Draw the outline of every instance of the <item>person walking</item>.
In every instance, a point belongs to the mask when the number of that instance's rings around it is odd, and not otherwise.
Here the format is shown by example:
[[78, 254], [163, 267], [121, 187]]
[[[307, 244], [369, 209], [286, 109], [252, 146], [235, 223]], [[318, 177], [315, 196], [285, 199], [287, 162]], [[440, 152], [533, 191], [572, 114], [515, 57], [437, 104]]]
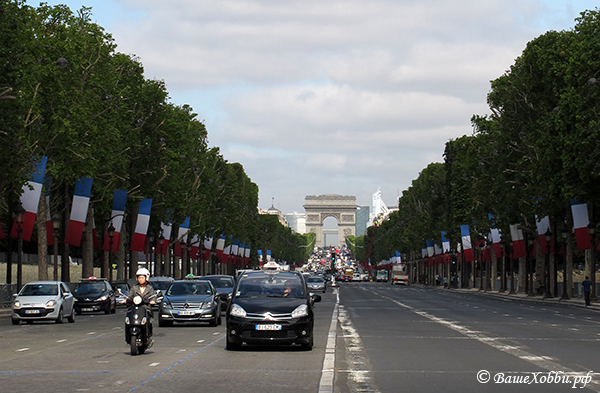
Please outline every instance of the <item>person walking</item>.
[[592, 284], [588, 276], [586, 276], [584, 281], [582, 281], [583, 295], [584, 293], [585, 303], [586, 307], [590, 306], [591, 288], [591, 284]]

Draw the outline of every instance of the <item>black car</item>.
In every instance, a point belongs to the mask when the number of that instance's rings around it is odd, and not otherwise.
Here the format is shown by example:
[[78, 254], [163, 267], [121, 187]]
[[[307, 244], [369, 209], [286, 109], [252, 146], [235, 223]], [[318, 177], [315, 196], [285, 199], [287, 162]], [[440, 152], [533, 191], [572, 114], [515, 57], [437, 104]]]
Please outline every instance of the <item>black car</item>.
[[107, 314], [116, 312], [116, 299], [115, 292], [109, 282], [105, 279], [90, 277], [91, 278], [81, 280], [76, 287], [73, 292], [75, 302], [74, 305], [75, 311], [78, 315], [84, 312], [94, 312], [103, 311]]
[[226, 316], [227, 331], [226, 346], [227, 350], [239, 349], [242, 343], [251, 344], [300, 344], [303, 350], [311, 350], [313, 345], [313, 333], [314, 319], [313, 308], [314, 302], [321, 302], [321, 295], [311, 295], [302, 276], [296, 272], [278, 271], [255, 271], [242, 274], [238, 278]]
[[221, 299], [221, 310], [225, 311], [231, 298], [233, 289], [235, 282], [234, 277], [229, 275], [209, 275], [201, 277], [201, 279], [210, 281], [217, 292]]

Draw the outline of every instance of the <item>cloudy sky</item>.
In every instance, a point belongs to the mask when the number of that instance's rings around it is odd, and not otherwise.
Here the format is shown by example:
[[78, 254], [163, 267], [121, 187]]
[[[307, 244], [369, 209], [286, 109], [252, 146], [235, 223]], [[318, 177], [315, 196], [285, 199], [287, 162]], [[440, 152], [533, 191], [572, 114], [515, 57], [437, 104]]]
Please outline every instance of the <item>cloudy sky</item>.
[[190, 105], [207, 126], [210, 146], [218, 146], [227, 161], [241, 163], [249, 177], [259, 186], [260, 207], [267, 208], [273, 204], [285, 213], [302, 212], [305, 195], [336, 194], [356, 196], [358, 205], [371, 205], [372, 194], [380, 188], [385, 204], [395, 206], [400, 195], [430, 162], [442, 162], [445, 142], [472, 132], [470, 121], [472, 114], [489, 114], [485, 99], [492, 80], [502, 75], [522, 52], [527, 42], [549, 30], [569, 30], [584, 9], [595, 9], [597, 2], [585, 0], [290, 0], [48, 0], [49, 5], [66, 4], [74, 11], [84, 6], [92, 7], [93, 19], [115, 37], [120, 52], [137, 55], [144, 65], [146, 78], [165, 80], [173, 103]]

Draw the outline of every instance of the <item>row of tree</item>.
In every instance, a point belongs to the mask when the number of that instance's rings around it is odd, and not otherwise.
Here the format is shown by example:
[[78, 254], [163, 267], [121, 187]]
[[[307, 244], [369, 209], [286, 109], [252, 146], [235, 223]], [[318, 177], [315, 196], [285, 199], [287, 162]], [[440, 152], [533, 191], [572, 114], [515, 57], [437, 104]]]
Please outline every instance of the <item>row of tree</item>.
[[504, 235], [504, 239], [510, 241], [509, 225], [518, 223], [525, 232], [536, 235], [536, 217], [550, 217], [554, 234], [573, 226], [570, 204], [574, 199], [587, 203], [591, 222], [598, 222], [598, 212], [594, 208], [600, 201], [600, 86], [596, 79], [600, 73], [600, 39], [600, 13], [595, 10], [582, 12], [573, 29], [566, 31], [550, 31], [531, 41], [507, 72], [492, 82], [487, 101], [491, 110], [490, 116], [472, 116], [473, 134], [448, 141], [444, 153], [445, 162], [429, 164], [403, 193], [398, 202], [398, 209], [378, 228], [370, 228], [366, 237], [355, 241], [362, 246], [356, 253], [366, 259], [369, 248], [371, 262], [388, 259], [397, 249], [407, 256], [420, 257], [426, 239], [434, 239], [441, 245], [440, 231], [446, 231], [453, 248], [461, 241], [460, 225], [471, 225], [471, 236], [486, 236], [492, 227], [499, 228]]
[[[218, 235], [222, 232], [252, 243], [254, 262], [257, 248], [271, 248], [275, 257], [295, 261], [304, 259], [306, 254], [300, 246], [290, 251], [288, 245], [306, 244], [306, 238], [293, 234], [269, 218], [258, 215], [258, 187], [246, 174], [241, 164], [226, 162], [217, 147], [209, 147], [206, 128], [189, 106], [171, 103], [164, 81], [145, 79], [141, 60], [135, 56], [117, 52], [115, 40], [99, 25], [91, 22], [91, 9], [84, 7], [74, 14], [68, 7], [43, 4], [36, 8], [26, 5], [23, 0], [0, 0], [0, 148], [0, 212], [4, 229], [8, 228], [25, 183], [29, 178], [37, 158], [48, 156], [46, 176], [51, 178], [49, 209], [51, 213], [61, 215], [65, 227], [76, 180], [86, 176], [94, 179], [91, 202], [99, 226], [108, 224], [105, 220], [110, 217], [113, 190], [128, 189], [128, 213], [136, 213], [137, 203], [144, 198], [153, 198], [150, 232], [157, 234], [169, 211], [175, 225], [190, 215], [192, 233]], [[40, 256], [45, 255], [43, 229], [41, 224], [38, 229]], [[91, 246], [84, 245], [83, 257], [88, 260], [93, 257]], [[12, 242], [6, 245], [10, 253]]]

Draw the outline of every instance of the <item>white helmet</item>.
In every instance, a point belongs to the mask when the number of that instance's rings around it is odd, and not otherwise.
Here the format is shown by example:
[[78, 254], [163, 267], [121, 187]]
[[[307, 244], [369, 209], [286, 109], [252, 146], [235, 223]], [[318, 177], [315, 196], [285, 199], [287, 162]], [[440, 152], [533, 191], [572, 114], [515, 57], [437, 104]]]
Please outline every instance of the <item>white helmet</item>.
[[142, 275], [140, 276], [145, 276], [146, 280], [148, 280], [150, 276], [150, 272], [145, 268], [139, 268], [136, 273], [136, 277]]

